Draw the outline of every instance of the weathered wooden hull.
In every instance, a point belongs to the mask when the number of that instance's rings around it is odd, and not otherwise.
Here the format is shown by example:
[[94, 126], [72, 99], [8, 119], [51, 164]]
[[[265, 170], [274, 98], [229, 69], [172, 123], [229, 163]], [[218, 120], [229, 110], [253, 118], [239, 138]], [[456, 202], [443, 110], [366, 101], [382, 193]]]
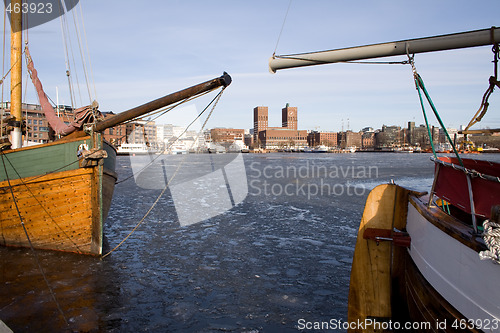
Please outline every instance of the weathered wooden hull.
[[[111, 203], [116, 177], [114, 170], [116, 152], [98, 136], [93, 138], [86, 137], [27, 148], [6, 153], [2, 157], [0, 179], [0, 245], [29, 247], [30, 243], [36, 249], [56, 250], [97, 255], [102, 254], [103, 226]], [[76, 153], [83, 144], [87, 148], [95, 147], [106, 150], [109, 156], [102, 161], [94, 161], [85, 167], [81, 167]]]
[[[500, 292], [496, 287], [500, 273], [500, 266], [490, 261], [481, 261], [478, 252], [487, 249], [470, 226], [465, 225], [452, 216], [445, 214], [439, 207], [427, 207], [428, 198], [394, 185], [381, 185], [373, 190], [368, 197], [360, 227], [352, 266], [349, 296], [348, 321], [352, 324], [349, 331], [354, 332], [380, 331], [380, 328], [387, 328], [390, 321], [392, 329], [412, 328], [417, 331], [478, 331], [481, 324], [484, 331], [500, 332], [500, 307], [498, 303]], [[364, 231], [368, 228], [380, 228], [390, 231], [394, 228], [406, 230], [411, 238], [411, 244], [408, 248], [396, 246], [393, 241], [380, 240], [378, 244], [375, 240], [364, 237]], [[358, 323], [371, 323], [360, 327]]]
[[395, 316], [393, 305], [393, 287], [399, 283], [404, 271], [404, 250], [394, 247], [391, 242], [382, 241], [378, 243], [364, 238], [365, 230], [369, 228], [374, 228], [387, 230], [400, 229], [405, 227], [407, 208], [407, 199], [410, 191], [396, 185], [386, 184], [375, 187], [368, 196], [358, 234], [351, 272], [348, 311], [348, 321], [354, 324], [349, 327], [349, 332], [379, 331], [374, 322], [386, 322]]

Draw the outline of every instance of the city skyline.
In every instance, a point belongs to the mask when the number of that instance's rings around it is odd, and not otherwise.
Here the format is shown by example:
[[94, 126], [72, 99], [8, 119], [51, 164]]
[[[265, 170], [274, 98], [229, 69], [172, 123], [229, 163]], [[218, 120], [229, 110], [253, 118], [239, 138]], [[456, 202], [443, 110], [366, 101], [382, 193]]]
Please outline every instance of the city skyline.
[[[409, 121], [406, 126], [395, 125], [391, 126], [384, 125], [380, 128], [366, 127], [359, 131], [346, 130], [338, 131], [304, 130], [298, 128], [298, 108], [287, 104], [282, 110], [282, 127], [268, 126], [268, 108], [261, 106], [254, 108], [254, 129], [226, 128], [222, 127], [208, 128], [188, 128], [174, 124], [163, 124], [157, 123], [153, 120], [136, 120], [107, 129], [103, 133], [106, 140], [116, 147], [126, 144], [145, 144], [155, 149], [165, 149], [165, 147], [174, 147], [176, 152], [181, 151], [187, 151], [189, 147], [196, 150], [211, 149], [215, 151], [219, 145], [224, 145], [224, 149], [241, 150], [250, 148], [278, 150], [283, 149], [300, 149], [318, 147], [327, 147], [331, 149], [342, 149], [346, 150], [359, 149], [366, 151], [409, 148], [430, 149], [430, 135], [434, 144], [438, 144], [441, 150], [450, 150], [451, 146], [447, 139], [446, 131], [455, 144], [462, 148], [472, 142], [479, 147], [500, 148], [500, 135], [474, 135], [464, 141], [457, 129], [449, 128], [445, 130], [437, 127], [428, 128], [424, 125]], [[23, 104], [23, 112], [26, 116], [27, 131], [24, 138], [29, 144], [46, 143], [53, 139], [53, 131], [49, 131], [49, 126], [40, 105], [28, 104]], [[73, 118], [73, 110], [67, 106], [61, 106], [65, 118], [69, 119]], [[103, 116], [106, 120], [117, 115], [110, 112], [104, 112]], [[4, 107], [9, 110], [9, 103], [5, 103]]]
[[[402, 124], [408, 120], [420, 122], [422, 118], [417, 94], [415, 90], [410, 66], [337, 64], [281, 71], [276, 74], [269, 74], [267, 63], [274, 50], [278, 54], [323, 50], [488, 28], [498, 24], [499, 1], [493, 0], [481, 2], [443, 0], [404, 4], [392, 1], [363, 1], [356, 4], [319, 0], [313, 4], [299, 0], [292, 1], [286, 22], [284, 19], [290, 0], [242, 2], [222, 0], [216, 3], [164, 1], [148, 1], [146, 6], [134, 6], [134, 2], [88, 0], [79, 2], [74, 10], [83, 9], [86, 41], [94, 79], [91, 85], [102, 110], [118, 113], [151, 100], [218, 76], [227, 71], [234, 80], [224, 93], [208, 126], [236, 127], [253, 122], [247, 108], [265, 104], [272, 110], [281, 109], [286, 102], [302, 109], [301, 128], [321, 126], [321, 130], [339, 131], [348, 118], [352, 129], [385, 124]], [[493, 69], [491, 47], [476, 48], [416, 55], [416, 64], [447, 126], [454, 127], [467, 123], [478, 108]], [[60, 23], [58, 19], [29, 30], [29, 48], [47, 94], [55, 101], [58, 88], [60, 104], [70, 104]], [[492, 111], [483, 119], [488, 127], [500, 127], [500, 117]], [[213, 95], [192, 102], [201, 111]], [[33, 90], [28, 84], [26, 103], [36, 103]], [[280, 114], [270, 114], [269, 123], [280, 124]], [[496, 93], [490, 100], [492, 109], [500, 103]], [[90, 104], [84, 96], [75, 106]], [[73, 39], [74, 53], [78, 53], [77, 41]], [[322, 119], [320, 125], [314, 119]]]

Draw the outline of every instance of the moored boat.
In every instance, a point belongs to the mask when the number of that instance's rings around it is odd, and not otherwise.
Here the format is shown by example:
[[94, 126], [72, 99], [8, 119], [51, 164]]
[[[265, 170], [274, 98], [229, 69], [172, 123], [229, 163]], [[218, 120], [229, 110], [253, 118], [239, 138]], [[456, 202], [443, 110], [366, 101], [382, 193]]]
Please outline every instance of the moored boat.
[[[457, 157], [438, 157], [433, 146], [435, 169], [434, 182], [429, 194], [410, 190], [394, 184], [383, 184], [372, 190], [368, 196], [359, 228], [351, 272], [348, 312], [348, 329], [353, 332], [410, 329], [418, 331], [483, 331], [500, 332], [500, 293], [497, 286], [500, 275], [500, 188], [500, 163], [461, 158], [448, 135], [446, 136]], [[497, 65], [499, 58], [500, 28], [487, 29], [454, 34], [319, 52], [271, 57], [269, 69], [273, 72], [281, 69], [399, 55], [407, 55], [412, 66], [415, 82], [423, 109], [422, 91], [445, 132], [446, 128], [439, 117], [424, 85], [413, 64], [413, 55], [417, 53], [489, 45], [493, 45], [495, 73], [489, 80], [490, 86], [485, 96], [480, 110], [474, 117], [479, 122], [488, 106], [487, 99], [495, 86], [500, 87], [497, 77]], [[467, 134], [472, 121], [462, 134]]]
[[129, 143], [124, 143], [117, 147], [117, 155], [142, 155], [156, 152], [153, 150], [149, 149], [149, 147], [145, 144], [135, 143], [137, 144]]
[[[75, 120], [69, 124], [65, 124], [56, 114], [44, 92], [28, 50], [28, 44], [22, 53], [22, 16], [20, 11], [11, 11], [11, 76], [10, 139], [2, 132], [0, 146], [0, 245], [27, 247], [38, 249], [57, 250], [96, 255], [101, 255], [103, 250], [103, 227], [111, 202], [116, 179], [115, 168], [116, 150], [103, 139], [103, 131], [114, 126], [142, 116], [158, 109], [231, 84], [231, 77], [226, 73], [222, 76], [176, 92], [118, 114], [105, 120], [100, 120], [97, 102], [76, 110]], [[22, 56], [25, 52], [29, 71], [44, 113], [51, 127], [60, 138], [52, 142], [22, 148], [23, 124], [21, 110], [21, 93]], [[24, 8], [22, 0], [12, 0], [12, 8]]]
[[313, 150], [313, 152], [318, 153], [327, 153], [328, 151], [328, 147], [324, 145], [320, 145], [316, 147]]

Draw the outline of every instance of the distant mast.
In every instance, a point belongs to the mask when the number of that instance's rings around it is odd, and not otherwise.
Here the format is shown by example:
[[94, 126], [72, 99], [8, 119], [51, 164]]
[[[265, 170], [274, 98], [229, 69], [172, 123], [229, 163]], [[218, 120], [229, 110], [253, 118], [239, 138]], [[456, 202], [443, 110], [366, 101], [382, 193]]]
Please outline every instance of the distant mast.
[[[12, 149], [20, 148], [22, 145], [22, 69], [22, 12], [20, 9], [22, 8], [22, 0], [11, 0], [11, 82], [11, 99], [10, 112], [14, 119], [14, 127], [12, 133]], [[16, 8], [19, 10], [13, 10]]]

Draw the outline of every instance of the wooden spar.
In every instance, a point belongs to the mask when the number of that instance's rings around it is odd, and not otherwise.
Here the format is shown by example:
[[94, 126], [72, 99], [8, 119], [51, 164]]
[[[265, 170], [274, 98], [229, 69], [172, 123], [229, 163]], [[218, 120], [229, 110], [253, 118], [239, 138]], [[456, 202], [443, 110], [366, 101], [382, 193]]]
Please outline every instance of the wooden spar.
[[274, 73], [278, 70], [282, 69], [350, 61], [363, 60], [384, 57], [412, 54], [430, 52], [490, 45], [500, 42], [500, 28], [492, 27], [493, 28], [466, 32], [436, 36], [369, 45], [325, 51], [285, 55], [273, 55], [269, 61], [269, 68], [270, 72]]
[[99, 132], [124, 122], [138, 117], [161, 108], [200, 94], [217, 88], [222, 86], [225, 87], [231, 83], [231, 79], [230, 75], [224, 72], [222, 76], [176, 92], [165, 96], [144, 104], [120, 113], [113, 117], [101, 122], [97, 123], [94, 128], [94, 131]]
[[[22, 145], [22, 82], [22, 15], [21, 10], [12, 10], [11, 15], [11, 94], [10, 114], [15, 118], [14, 121], [12, 135], [12, 149], [20, 148]], [[21, 8], [22, 0], [11, 0], [11, 8]]]

